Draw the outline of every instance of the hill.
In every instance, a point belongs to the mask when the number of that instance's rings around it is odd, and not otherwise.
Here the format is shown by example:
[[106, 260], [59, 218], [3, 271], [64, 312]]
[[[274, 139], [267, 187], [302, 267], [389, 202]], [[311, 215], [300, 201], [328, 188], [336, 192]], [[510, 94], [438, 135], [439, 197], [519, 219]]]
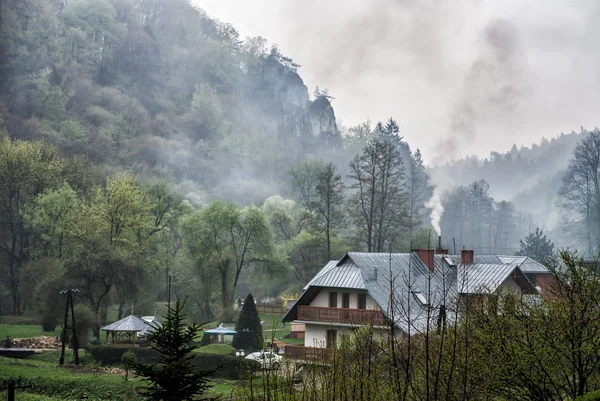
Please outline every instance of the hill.
[[84, 154], [107, 173], [128, 168], [145, 180], [164, 179], [174, 183], [180, 194], [197, 204], [218, 197], [247, 202], [257, 202], [278, 191], [282, 178], [293, 164], [303, 160], [305, 154], [317, 149], [324, 151], [336, 147], [340, 139], [329, 95], [316, 91], [312, 99], [297, 70], [299, 66], [261, 38], [240, 39], [238, 32], [230, 25], [211, 18], [203, 11], [182, 0], [6, 0], [0, 7], [0, 117], [11, 137], [25, 139], [45, 139], [57, 145], [64, 155]]

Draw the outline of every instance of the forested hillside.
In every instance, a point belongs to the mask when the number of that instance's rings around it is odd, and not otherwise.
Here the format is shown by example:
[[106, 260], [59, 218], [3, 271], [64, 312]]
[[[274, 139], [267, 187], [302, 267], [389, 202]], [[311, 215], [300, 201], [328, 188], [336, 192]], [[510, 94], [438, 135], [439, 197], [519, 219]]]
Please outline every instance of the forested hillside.
[[317, 150], [329, 151], [340, 143], [334, 112], [326, 93], [316, 91], [311, 101], [308, 90], [296, 70], [298, 66], [261, 38], [241, 39], [233, 27], [212, 19], [183, 0], [164, 1], [160, 0], [11, 0], [2, 2], [0, 33], [0, 113], [12, 138], [43, 139], [55, 144], [63, 155], [84, 154], [105, 172], [128, 168], [144, 180], [155, 178], [165, 179], [175, 184], [179, 193], [198, 205], [216, 197], [234, 199], [244, 203], [262, 201], [267, 193], [276, 193], [289, 168]]
[[474, 156], [431, 168], [429, 172], [440, 181], [448, 181], [457, 186], [467, 186], [475, 181], [484, 180], [488, 185], [487, 190], [494, 198], [511, 202], [517, 211], [529, 214], [523, 223], [528, 231], [538, 225], [551, 231], [553, 239], [562, 246], [576, 245], [571, 238], [564, 234], [558, 202], [558, 195], [564, 173], [578, 143], [589, 135], [590, 131], [583, 129], [579, 133], [561, 134], [548, 140], [543, 138], [539, 144], [519, 148], [515, 145], [507, 152], [492, 151], [490, 156], [482, 159]]

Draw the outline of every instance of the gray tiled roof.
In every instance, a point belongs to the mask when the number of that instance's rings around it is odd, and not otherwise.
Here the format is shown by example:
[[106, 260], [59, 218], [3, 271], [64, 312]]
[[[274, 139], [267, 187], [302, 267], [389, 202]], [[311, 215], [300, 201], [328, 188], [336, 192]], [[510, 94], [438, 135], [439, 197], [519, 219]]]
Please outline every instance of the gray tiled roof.
[[355, 263], [345, 263], [336, 265], [332, 268], [328, 269], [328, 271], [312, 280], [310, 286], [319, 287], [350, 288], [351, 289], [365, 289], [365, 285], [363, 279], [360, 268]]
[[331, 260], [325, 265], [305, 287], [303, 287], [303, 290], [306, 290], [309, 286], [313, 285], [314, 281], [319, 279], [322, 276], [327, 273], [333, 268], [337, 265], [338, 261], [336, 260]]
[[[494, 292], [518, 267], [519, 260], [505, 259], [506, 263], [497, 255], [475, 255], [473, 264], [462, 265], [460, 255], [434, 255], [434, 271], [428, 268], [416, 253], [378, 253], [350, 252], [338, 262], [331, 261], [309, 282], [299, 300], [282, 320], [293, 319], [297, 305], [308, 304], [319, 292], [319, 287], [331, 287], [365, 289], [387, 316], [395, 321], [397, 326], [406, 332], [423, 331], [427, 324], [428, 315], [430, 325], [435, 326], [442, 304], [446, 310], [447, 321], [452, 321], [457, 314], [456, 303], [459, 294], [472, 294]], [[535, 291], [528, 280], [520, 273], [520, 285], [530, 286], [529, 291]]]
[[124, 331], [137, 332], [142, 331], [148, 327], [148, 324], [138, 317], [133, 315], [130, 315], [118, 321], [108, 325], [102, 328], [103, 331]]
[[523, 273], [549, 273], [548, 268], [542, 264], [528, 257], [524, 256], [506, 256], [502, 255], [498, 256], [502, 263], [514, 263], [518, 265], [520, 269]]
[[510, 275], [517, 268], [517, 264], [472, 264], [459, 269], [457, 284], [460, 293], [467, 294], [472, 294], [491, 293], [495, 292], [498, 288]]

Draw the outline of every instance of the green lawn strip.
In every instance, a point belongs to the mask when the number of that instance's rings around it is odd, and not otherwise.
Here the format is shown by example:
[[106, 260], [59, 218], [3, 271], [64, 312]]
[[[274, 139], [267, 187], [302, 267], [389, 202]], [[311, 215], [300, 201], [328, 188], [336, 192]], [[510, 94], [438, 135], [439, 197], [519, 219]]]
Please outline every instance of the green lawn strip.
[[303, 345], [304, 343], [304, 339], [288, 338], [284, 338], [283, 337], [282, 342], [289, 344], [296, 345]]
[[226, 399], [232, 394], [233, 389], [239, 385], [240, 381], [219, 379], [211, 380], [211, 387], [208, 393], [209, 396], [220, 396]]
[[6, 339], [7, 336], [12, 339], [15, 338], [28, 338], [40, 336], [45, 336], [60, 337], [61, 333], [61, 329], [59, 325], [53, 332], [47, 332], [43, 331], [41, 325], [28, 325], [0, 324], [0, 339], [2, 340]]
[[263, 329], [263, 339], [268, 342], [280, 340], [290, 332], [290, 325], [286, 323], [285, 327], [282, 327], [281, 318], [280, 316], [275, 316], [263, 314], [259, 314], [261, 321], [265, 323], [262, 325]]

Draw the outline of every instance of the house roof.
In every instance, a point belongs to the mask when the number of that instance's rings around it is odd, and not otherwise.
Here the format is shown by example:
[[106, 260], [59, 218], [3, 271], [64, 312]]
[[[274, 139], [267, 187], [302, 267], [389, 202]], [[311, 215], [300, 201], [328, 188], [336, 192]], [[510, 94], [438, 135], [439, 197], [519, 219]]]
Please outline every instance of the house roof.
[[313, 283], [323, 275], [329, 272], [332, 268], [336, 266], [338, 262], [337, 260], [331, 260], [325, 265], [305, 287], [303, 287], [303, 290], [306, 290], [309, 286], [313, 285]]
[[134, 332], [138, 332], [142, 331], [148, 327], [148, 324], [138, 317], [134, 315], [130, 315], [118, 321], [104, 327], [100, 330], [107, 331], [111, 331]]
[[520, 269], [523, 273], [550, 273], [547, 267], [540, 263], [526, 256], [507, 256], [501, 255], [497, 257], [504, 263], [513, 263], [518, 265]]
[[[299, 299], [281, 320], [290, 321], [297, 317], [297, 306], [310, 304], [323, 288], [342, 288], [366, 290], [380, 308], [384, 314], [395, 321], [397, 326], [405, 331], [425, 329], [428, 315], [431, 324], [436, 322], [441, 304], [445, 306], [447, 320], [453, 319], [457, 312], [453, 300], [457, 299], [458, 294], [478, 294], [495, 292], [507, 278], [512, 277], [526, 294], [536, 294], [535, 288], [523, 273], [548, 272], [546, 267], [527, 257], [484, 255], [474, 255], [473, 264], [462, 265], [460, 255], [447, 255], [435, 254], [433, 271], [429, 269], [416, 253], [379, 253], [349, 252], [339, 261], [330, 261], [321, 270], [305, 287]], [[393, 297], [389, 289], [393, 287]]]
[[329, 287], [355, 289], [365, 289], [365, 283], [364, 283], [360, 268], [354, 263], [348, 263], [340, 264], [336, 263], [333, 267], [328, 269], [325, 273], [312, 280], [310, 286], [319, 287]]
[[456, 284], [461, 294], [472, 294], [491, 293], [495, 292], [502, 283], [518, 268], [516, 264], [473, 264], [459, 270]]

